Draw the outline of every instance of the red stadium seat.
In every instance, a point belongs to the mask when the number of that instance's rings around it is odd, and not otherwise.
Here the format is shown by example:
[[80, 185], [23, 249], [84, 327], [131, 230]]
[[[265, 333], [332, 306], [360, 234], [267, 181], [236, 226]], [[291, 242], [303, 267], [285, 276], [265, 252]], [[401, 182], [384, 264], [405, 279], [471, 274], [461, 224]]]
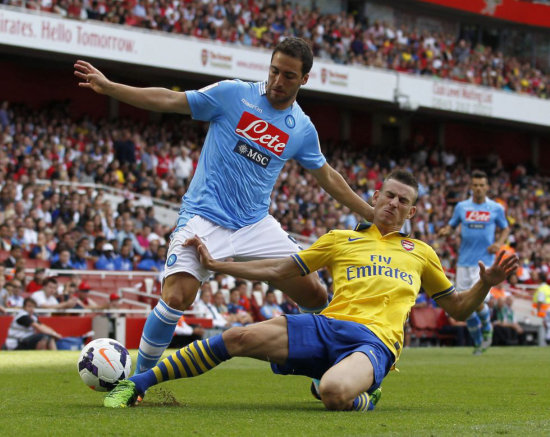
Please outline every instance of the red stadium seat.
[[428, 342], [428, 344], [439, 344], [438, 333], [438, 320], [441, 309], [440, 308], [426, 307], [412, 307], [409, 318], [411, 327], [411, 340], [419, 346], [422, 342]]

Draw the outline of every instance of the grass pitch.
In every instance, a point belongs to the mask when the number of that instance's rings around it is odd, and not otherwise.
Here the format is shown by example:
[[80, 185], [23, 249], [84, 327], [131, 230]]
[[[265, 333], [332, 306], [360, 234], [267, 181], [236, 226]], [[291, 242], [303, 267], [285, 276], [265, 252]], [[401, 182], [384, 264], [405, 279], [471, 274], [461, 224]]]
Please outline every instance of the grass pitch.
[[[391, 372], [384, 381], [382, 399], [374, 413], [329, 412], [309, 394], [309, 378], [272, 375], [267, 363], [248, 359], [234, 359], [197, 378], [169, 382], [150, 389], [144, 403], [135, 409], [107, 410], [102, 407], [102, 394], [89, 389], [81, 382], [76, 370], [77, 352], [0, 352], [0, 436], [74, 435], [189, 436], [300, 436], [417, 435], [523, 435], [550, 435], [550, 348], [522, 347], [493, 347], [483, 356], [473, 357], [471, 348], [414, 348], [405, 350], [398, 365], [399, 372]], [[135, 363], [136, 351], [131, 351]]]

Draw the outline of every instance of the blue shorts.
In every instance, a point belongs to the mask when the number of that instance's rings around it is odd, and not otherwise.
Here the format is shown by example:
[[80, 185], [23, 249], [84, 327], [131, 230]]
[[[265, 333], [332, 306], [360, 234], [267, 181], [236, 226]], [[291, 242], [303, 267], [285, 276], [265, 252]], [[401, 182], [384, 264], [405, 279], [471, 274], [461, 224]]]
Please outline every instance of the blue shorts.
[[363, 352], [370, 360], [374, 369], [374, 382], [368, 391], [372, 391], [379, 387], [383, 379], [389, 371], [395, 360], [394, 355], [384, 343], [365, 326], [355, 322], [338, 320], [319, 315], [306, 314], [286, 315], [288, 329], [289, 351], [287, 362], [283, 365], [271, 364], [274, 373], [283, 374], [305, 375], [314, 378], [320, 379], [327, 370], [354, 352]]

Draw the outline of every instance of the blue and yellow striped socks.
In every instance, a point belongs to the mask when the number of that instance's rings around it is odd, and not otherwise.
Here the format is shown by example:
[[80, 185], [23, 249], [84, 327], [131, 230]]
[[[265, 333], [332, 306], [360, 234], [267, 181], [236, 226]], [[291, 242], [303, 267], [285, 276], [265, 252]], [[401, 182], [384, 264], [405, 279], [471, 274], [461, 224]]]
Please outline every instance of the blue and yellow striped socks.
[[198, 376], [210, 370], [231, 357], [227, 351], [221, 333], [215, 336], [204, 340], [194, 342], [188, 345], [161, 361], [153, 368], [143, 373], [134, 375], [129, 379], [135, 383], [138, 393], [143, 394], [150, 387], [164, 381]]
[[369, 396], [367, 392], [364, 392], [355, 398], [353, 403], [352, 410], [359, 411], [365, 411], [374, 409], [374, 407], [370, 402]]

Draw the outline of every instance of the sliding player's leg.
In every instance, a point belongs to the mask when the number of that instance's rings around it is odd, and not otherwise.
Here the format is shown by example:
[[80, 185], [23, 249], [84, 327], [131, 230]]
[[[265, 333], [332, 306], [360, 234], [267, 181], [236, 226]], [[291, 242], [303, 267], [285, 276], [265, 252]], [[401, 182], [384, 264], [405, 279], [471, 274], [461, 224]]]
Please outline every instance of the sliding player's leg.
[[288, 354], [288, 339], [286, 317], [279, 317], [268, 321], [244, 327], [236, 327], [208, 339], [193, 342], [163, 360], [150, 370], [120, 382], [104, 399], [104, 407], [117, 408], [132, 406], [139, 395], [144, 393], [151, 386], [170, 380], [198, 376], [212, 369], [222, 362], [235, 356], [248, 357], [281, 364], [286, 361]]
[[363, 352], [354, 352], [332, 367], [325, 373], [321, 379], [319, 387], [319, 393], [322, 401], [328, 410], [368, 410], [370, 402], [370, 397], [367, 392], [372, 387], [374, 380], [374, 370], [370, 360]]

